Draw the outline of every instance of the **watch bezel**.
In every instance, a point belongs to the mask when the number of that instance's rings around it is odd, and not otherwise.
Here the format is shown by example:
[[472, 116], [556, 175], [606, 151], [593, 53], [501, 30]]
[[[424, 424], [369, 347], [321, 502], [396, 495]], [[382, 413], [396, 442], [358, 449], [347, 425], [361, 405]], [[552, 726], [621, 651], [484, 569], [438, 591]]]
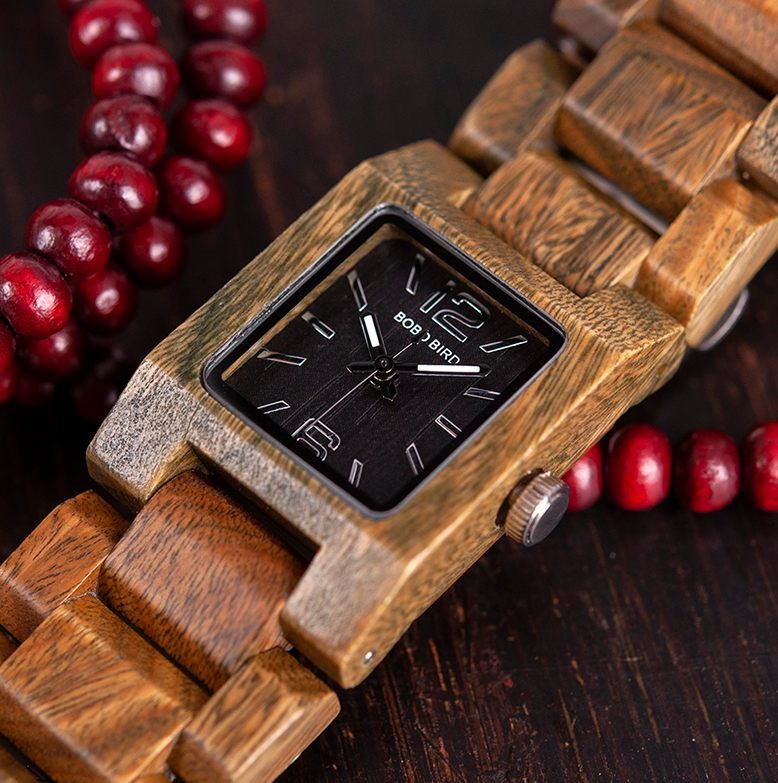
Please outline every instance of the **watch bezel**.
[[[266, 440], [362, 514], [373, 519], [384, 519], [400, 510], [497, 416], [516, 400], [531, 383], [557, 360], [567, 346], [567, 332], [559, 322], [410, 211], [396, 203], [382, 203], [370, 210], [348, 230], [301, 275], [224, 344], [205, 364], [201, 373], [201, 382], [208, 393], [261, 437]], [[246, 353], [247, 347], [281, 320], [298, 301], [312, 292], [383, 226], [389, 223], [394, 224], [507, 309], [515, 313], [517, 303], [521, 309], [520, 317], [549, 340], [550, 357], [537, 361], [524, 371], [487, 413], [470, 427], [459, 445], [434, 465], [418, 483], [385, 507], [377, 508], [324, 463], [314, 464], [284, 441], [285, 431], [267, 419], [262, 426], [255, 418], [253, 406], [223, 381], [223, 372]]]

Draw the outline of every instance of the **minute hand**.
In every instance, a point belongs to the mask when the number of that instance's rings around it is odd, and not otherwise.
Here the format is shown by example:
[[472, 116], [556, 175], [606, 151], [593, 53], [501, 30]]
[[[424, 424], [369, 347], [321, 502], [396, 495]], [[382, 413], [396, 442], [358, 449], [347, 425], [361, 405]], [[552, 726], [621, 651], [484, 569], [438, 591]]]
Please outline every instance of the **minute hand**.
[[[491, 368], [480, 365], [458, 365], [436, 364], [400, 363], [394, 363], [393, 372], [401, 374], [407, 374], [442, 377], [480, 377], [489, 373]], [[354, 362], [347, 367], [351, 373], [370, 372], [375, 371], [375, 364], [367, 362]]]

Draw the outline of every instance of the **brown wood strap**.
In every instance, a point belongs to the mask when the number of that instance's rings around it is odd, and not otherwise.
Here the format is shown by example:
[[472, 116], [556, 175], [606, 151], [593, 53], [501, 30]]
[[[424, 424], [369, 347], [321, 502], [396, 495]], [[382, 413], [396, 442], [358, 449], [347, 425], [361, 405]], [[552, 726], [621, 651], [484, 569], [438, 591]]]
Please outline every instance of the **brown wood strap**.
[[552, 21], [557, 28], [592, 52], [599, 51], [620, 29], [643, 19], [656, 19], [658, 15], [660, 0], [558, 0], [554, 8]]
[[[184, 474], [156, 494], [106, 561], [127, 523], [92, 492], [59, 506], [0, 568], [0, 604], [9, 622], [24, 640], [20, 646], [0, 628], [0, 731], [58, 783], [97, 781], [108, 783], [161, 783], [168, 778], [167, 758], [179, 734], [200, 713], [177, 755], [191, 772], [191, 781], [212, 780], [192, 767], [193, 754], [203, 754], [225, 781], [273, 780], [332, 720], [339, 709], [336, 695], [283, 650], [279, 613], [307, 564], [237, 501], [200, 475]], [[209, 701], [206, 691], [88, 591], [100, 579], [100, 592], [176, 661], [214, 689], [226, 683]], [[0, 756], [0, 779], [28, 783], [25, 770]]]
[[336, 695], [284, 650], [274, 649], [249, 660], [185, 729], [171, 754], [170, 763], [173, 770], [189, 783], [264, 783], [272, 780], [333, 721], [339, 711], [339, 703]]
[[687, 343], [694, 347], [707, 336], [742, 290], [778, 246], [778, 207], [759, 193], [750, 191], [732, 178], [716, 182], [695, 196], [664, 236], [659, 239], [642, 268], [635, 288], [687, 327]]
[[772, 197], [778, 199], [778, 98], [775, 98], [757, 119], [748, 135], [738, 151], [738, 163], [742, 171], [752, 178], [756, 184]]
[[60, 783], [93, 781], [128, 783], [143, 773], [162, 773], [167, 755], [180, 731], [206, 702], [206, 693], [94, 597], [86, 594], [57, 608], [0, 668], [0, 730], [31, 760]]
[[596, 191], [572, 167], [550, 152], [530, 151], [503, 166], [476, 191], [464, 209], [547, 272], [582, 297], [617, 283], [632, 285], [654, 242], [654, 236], [634, 218], [609, 199]]
[[511, 158], [519, 155], [531, 145], [542, 142], [550, 143], [556, 117], [565, 92], [573, 82], [575, 74], [556, 51], [539, 39], [527, 45], [511, 55], [470, 106], [457, 125], [449, 143], [450, 149], [483, 175], [487, 175]]
[[778, 93], [778, 2], [774, 0], [662, 0], [660, 16], [663, 23], [673, 28], [686, 39], [747, 82], [770, 94]]
[[58, 506], [0, 566], [0, 624], [19, 640], [23, 640], [61, 603], [71, 597], [94, 590], [100, 567], [129, 525], [120, 514], [93, 492], [87, 492]]
[[39, 783], [37, 778], [23, 765], [19, 762], [4, 748], [0, 745], [0, 783]]
[[[771, 105], [727, 70], [656, 22], [660, 3], [628, 0], [558, 0], [553, 20], [587, 47], [602, 51], [562, 98], [555, 125], [555, 140], [605, 179], [595, 187], [549, 149], [538, 151], [538, 141], [550, 148], [543, 136], [534, 137], [510, 159], [501, 163], [463, 205], [464, 210], [581, 297], [615, 284], [636, 285], [641, 292], [687, 327], [687, 343], [697, 346], [778, 244], [774, 228], [775, 203], [734, 181], [738, 168], [773, 198], [778, 198], [778, 97]], [[547, 87], [546, 99], [535, 93], [541, 83], [536, 76], [531, 88], [522, 84], [528, 60], [523, 50], [516, 54], [472, 104], [452, 139], [452, 149], [485, 170], [506, 156], [489, 158], [488, 145], [478, 140], [507, 135], [517, 106], [557, 107], [559, 83]], [[672, 225], [655, 246], [653, 234], [604, 194], [617, 192], [622, 204], [625, 191], [638, 202], [629, 207], [661, 230], [661, 221], [652, 220], [640, 204]], [[749, 0], [722, 0], [722, 6], [744, 4], [760, 9], [762, 27], [752, 33], [778, 43], [772, 24], [772, 5]], [[708, 0], [678, 0], [677, 5], [706, 7]], [[676, 0], [662, 6], [666, 17]], [[538, 119], [530, 109], [530, 125]]]
[[0, 628], [0, 664], [1, 664], [10, 657], [13, 652], [18, 648], [18, 642], [13, 639], [4, 629]]
[[[666, 220], [672, 221], [695, 194], [710, 182], [735, 171], [735, 153], [764, 104], [743, 85], [733, 85], [731, 76], [708, 60], [703, 70], [694, 64], [698, 58], [688, 46], [654, 24], [644, 22], [613, 37], [565, 97], [556, 128], [556, 138], [572, 152]], [[670, 48], [674, 53], [671, 59], [665, 54]]]
[[289, 596], [305, 570], [306, 562], [241, 504], [198, 473], [186, 473], [165, 485], [138, 515], [128, 533], [106, 561], [100, 579], [99, 596], [195, 676], [215, 690], [251, 656], [285, 643], [278, 618]]

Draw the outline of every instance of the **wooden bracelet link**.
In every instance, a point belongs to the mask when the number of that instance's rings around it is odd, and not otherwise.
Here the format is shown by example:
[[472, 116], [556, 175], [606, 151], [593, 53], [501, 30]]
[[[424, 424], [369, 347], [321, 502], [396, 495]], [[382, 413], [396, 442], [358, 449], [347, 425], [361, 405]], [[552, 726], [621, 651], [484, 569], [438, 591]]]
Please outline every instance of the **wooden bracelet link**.
[[[173, 770], [191, 783], [271, 781], [333, 720], [339, 709], [338, 696], [287, 652], [277, 617], [304, 570], [306, 561], [242, 505], [210, 480], [191, 472], [174, 479], [154, 496], [127, 531], [124, 519], [93, 493], [87, 493], [58, 507], [0, 567], [0, 622], [21, 644], [2, 634], [0, 677], [0, 732], [55, 781], [148, 782]], [[1, 755], [0, 771], [8, 780], [26, 781], [28, 772], [9, 756]]]
[[[748, 64], [778, 33], [765, 11], [752, 31], [736, 13], [756, 14], [756, 0], [716, 0], [716, 18], [726, 16], [734, 32], [718, 31], [723, 48], [710, 44], [706, 0], [674, 0], [665, 3], [616, 0], [560, 0], [553, 20], [586, 50], [600, 50], [594, 60], [562, 95], [567, 78], [563, 58], [536, 42], [516, 52], [469, 108], [449, 142], [452, 150], [489, 177], [464, 203], [464, 210], [581, 297], [620, 283], [634, 288], [685, 326], [688, 345], [699, 346], [778, 245], [778, 155], [774, 152], [778, 131], [778, 99], [768, 105], [762, 93], [778, 88], [772, 77]], [[670, 224], [659, 237], [610, 198], [619, 193], [637, 207], [633, 215], [654, 214], [653, 225]], [[677, 35], [681, 34], [718, 59], [718, 64]]]

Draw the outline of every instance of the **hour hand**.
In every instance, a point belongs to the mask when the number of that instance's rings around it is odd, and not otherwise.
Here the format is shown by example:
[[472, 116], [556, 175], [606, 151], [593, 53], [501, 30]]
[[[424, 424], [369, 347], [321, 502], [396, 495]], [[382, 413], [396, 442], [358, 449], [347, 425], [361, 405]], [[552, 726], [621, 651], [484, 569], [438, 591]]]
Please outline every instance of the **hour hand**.
[[366, 343], [370, 352], [371, 357], [375, 360], [381, 356], [386, 356], [386, 349], [377, 318], [372, 312], [367, 312], [360, 315], [360, 319]]

